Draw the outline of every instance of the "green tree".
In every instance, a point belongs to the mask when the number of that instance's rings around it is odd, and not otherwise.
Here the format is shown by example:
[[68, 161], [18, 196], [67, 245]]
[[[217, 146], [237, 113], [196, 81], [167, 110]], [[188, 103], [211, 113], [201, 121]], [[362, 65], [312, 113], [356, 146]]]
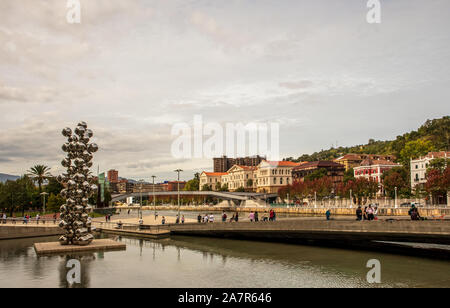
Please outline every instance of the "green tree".
[[400, 197], [407, 198], [411, 197], [410, 175], [409, 171], [410, 170], [403, 166], [401, 167], [396, 167], [389, 170], [385, 172], [382, 176], [382, 180], [385, 192], [389, 197], [394, 198], [395, 196], [395, 187], [397, 187], [397, 192]]
[[205, 183], [202, 187], [202, 191], [212, 191], [212, 189], [210, 185], [206, 184]]
[[245, 192], [245, 188], [241, 186], [241, 187], [238, 188], [234, 191], [237, 192]]
[[45, 180], [51, 176], [50, 171], [49, 173], [50, 168], [48, 166], [42, 165], [36, 165], [26, 172], [28, 172], [28, 174], [27, 175], [33, 178], [36, 183], [37, 181], [39, 189], [39, 193], [43, 192], [42, 191], [42, 185]]
[[185, 186], [184, 189], [186, 191], [197, 191], [199, 190], [200, 182], [200, 177], [199, 173], [196, 173], [194, 176], [194, 178], [188, 181]]
[[248, 186], [246, 187], [252, 188], [253, 186], [253, 179], [248, 179], [246, 185]]
[[327, 169], [323, 168], [319, 168], [314, 171], [306, 176], [305, 175], [305, 180], [306, 180], [310, 181], [322, 178], [326, 176], [327, 176], [328, 173]]
[[344, 183], [346, 183], [351, 180], [354, 180], [355, 179], [354, 174], [354, 170], [355, 169], [351, 168], [349, 169], [344, 172], [344, 176], [343, 179]]
[[65, 199], [58, 194], [55, 195], [54, 193], [50, 194], [48, 199], [47, 208], [48, 211], [57, 212], [59, 211], [60, 206], [64, 204], [65, 203]]
[[59, 194], [64, 187], [63, 186], [61, 183], [59, 183], [55, 177], [49, 177], [48, 179], [48, 183], [45, 188], [45, 191], [50, 194], [59, 195]]
[[400, 155], [399, 159], [404, 166], [409, 166], [410, 164], [410, 158], [414, 159], [427, 154], [429, 152], [434, 150], [434, 146], [430, 140], [421, 139], [417, 139], [419, 140], [410, 141], [405, 144], [404, 148], [400, 151]]

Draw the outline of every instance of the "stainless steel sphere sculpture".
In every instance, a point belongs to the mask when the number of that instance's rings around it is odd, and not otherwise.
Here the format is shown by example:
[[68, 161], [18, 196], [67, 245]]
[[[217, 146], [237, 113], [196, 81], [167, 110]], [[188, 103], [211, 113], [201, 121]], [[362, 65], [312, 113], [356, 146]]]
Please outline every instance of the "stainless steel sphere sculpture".
[[96, 193], [98, 188], [94, 181], [89, 168], [93, 165], [92, 161], [94, 152], [98, 151], [98, 146], [94, 143], [89, 143], [90, 139], [93, 135], [92, 130], [88, 129], [86, 122], [80, 122], [75, 129], [73, 134], [71, 128], [64, 128], [62, 132], [63, 136], [67, 137], [67, 143], [63, 144], [62, 149], [68, 155], [61, 163], [63, 167], [67, 168], [67, 173], [59, 176], [58, 179], [65, 187], [61, 192], [61, 196], [66, 199], [66, 203], [60, 207], [61, 219], [59, 226], [65, 230], [65, 234], [59, 238], [60, 245], [87, 245], [91, 243], [94, 237], [90, 232], [91, 228], [90, 221], [88, 215], [92, 208], [88, 203], [89, 197]]

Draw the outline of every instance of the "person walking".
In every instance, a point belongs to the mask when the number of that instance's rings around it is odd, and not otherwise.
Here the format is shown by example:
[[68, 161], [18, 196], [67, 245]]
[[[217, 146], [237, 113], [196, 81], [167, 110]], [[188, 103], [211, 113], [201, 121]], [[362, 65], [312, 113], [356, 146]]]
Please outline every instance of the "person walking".
[[38, 213], [36, 216], [36, 223], [39, 224], [40, 216]]
[[227, 216], [225, 212], [226, 211], [223, 211], [222, 218], [222, 222], [226, 222], [227, 218]]
[[232, 214], [234, 215], [230, 218], [230, 222], [234, 222], [235, 220], [235, 214]]
[[274, 219], [274, 212], [272, 208], [269, 213], [269, 221], [273, 221]]
[[254, 214], [255, 213], [251, 212], [248, 217], [251, 223], [252, 221], [253, 223], [254, 218]]
[[162, 224], [163, 226], [166, 222], [166, 220], [164, 216], [162, 216]]
[[202, 222], [202, 218], [201, 214], [198, 214], [197, 220], [199, 224], [200, 223]]
[[375, 205], [373, 214], [374, 216], [374, 220], [378, 220], [378, 207], [376, 206]]
[[238, 212], [236, 212], [235, 217], [235, 222], [238, 222], [239, 220], [239, 216]]
[[364, 220], [368, 220], [367, 209], [367, 205], [364, 209], [363, 214], [363, 218]]
[[214, 222], [214, 215], [211, 213], [209, 216], [209, 222], [212, 223]]
[[331, 212], [329, 208], [326, 212], [326, 220], [329, 221], [331, 216]]
[[260, 221], [259, 220], [259, 216], [257, 211], [255, 211], [254, 216], [255, 223], [256, 222]]
[[177, 214], [175, 223], [178, 224], [179, 224], [180, 220], [179, 216]]
[[183, 225], [185, 223], [185, 219], [184, 215], [182, 215], [181, 222]]

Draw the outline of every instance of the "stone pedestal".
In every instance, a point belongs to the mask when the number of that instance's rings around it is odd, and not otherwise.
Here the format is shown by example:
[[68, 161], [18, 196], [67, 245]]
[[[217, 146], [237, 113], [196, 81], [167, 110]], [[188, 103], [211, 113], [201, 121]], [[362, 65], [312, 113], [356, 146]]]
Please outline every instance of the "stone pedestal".
[[82, 252], [104, 251], [109, 250], [126, 250], [126, 245], [122, 243], [109, 239], [97, 239], [92, 241], [89, 245], [84, 246], [74, 245], [62, 245], [58, 242], [35, 243], [34, 246], [35, 250], [38, 255], [49, 254], [60, 254]]

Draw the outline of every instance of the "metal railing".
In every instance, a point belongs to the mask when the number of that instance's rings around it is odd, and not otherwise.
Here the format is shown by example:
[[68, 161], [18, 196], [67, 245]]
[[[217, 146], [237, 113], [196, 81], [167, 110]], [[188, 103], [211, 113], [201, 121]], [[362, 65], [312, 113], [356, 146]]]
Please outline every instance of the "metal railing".
[[129, 231], [143, 231], [153, 232], [168, 231], [170, 226], [166, 225], [155, 225], [135, 224], [131, 223], [111, 222], [92, 221], [92, 225], [98, 228], [103, 229], [109, 229]]
[[56, 225], [58, 224], [60, 220], [59, 219], [47, 218], [38, 218], [40, 219], [32, 218], [27, 219], [21, 218], [7, 218], [5, 219], [1, 218], [0, 221], [0, 225], [52, 225]]

